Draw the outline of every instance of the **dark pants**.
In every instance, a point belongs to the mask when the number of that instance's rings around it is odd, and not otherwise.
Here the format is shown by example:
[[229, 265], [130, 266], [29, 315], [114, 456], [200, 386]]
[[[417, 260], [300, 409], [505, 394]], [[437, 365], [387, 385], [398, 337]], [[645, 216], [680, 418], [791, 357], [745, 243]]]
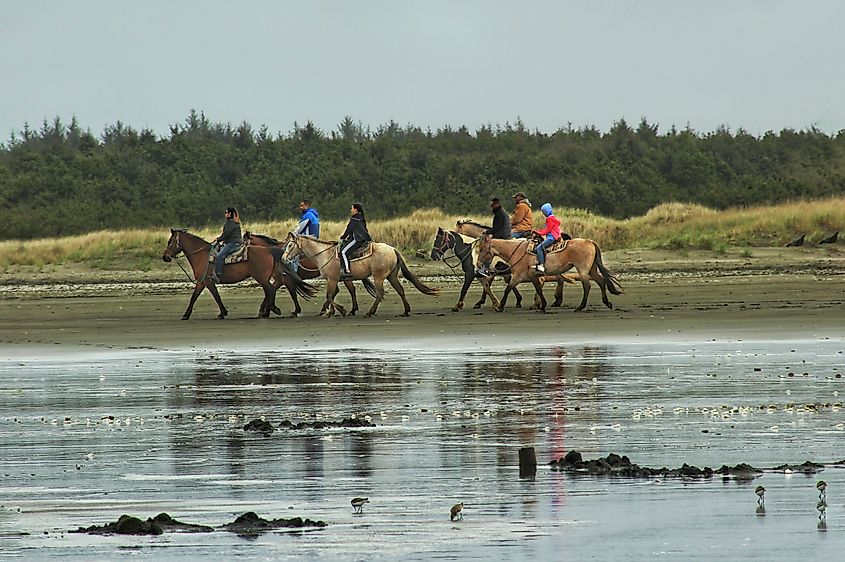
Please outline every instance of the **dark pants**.
[[361, 242], [353, 239], [343, 245], [340, 251], [342, 271], [346, 273], [350, 273], [350, 264], [348, 256], [353, 252], [365, 246], [368, 242]]
[[220, 250], [215, 259], [215, 273], [218, 278], [222, 275], [225, 258], [236, 251], [241, 245], [240, 243], [226, 243]]

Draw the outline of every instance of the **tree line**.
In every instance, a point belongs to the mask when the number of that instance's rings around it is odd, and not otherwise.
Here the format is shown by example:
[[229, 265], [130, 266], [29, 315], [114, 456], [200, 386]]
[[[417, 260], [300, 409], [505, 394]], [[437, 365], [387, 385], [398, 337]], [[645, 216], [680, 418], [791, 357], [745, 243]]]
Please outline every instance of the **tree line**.
[[197, 226], [222, 221], [222, 208], [236, 205], [247, 220], [278, 220], [298, 216], [296, 206], [301, 199], [310, 198], [323, 216], [337, 220], [347, 216], [351, 202], [362, 202], [370, 218], [405, 215], [419, 208], [437, 207], [454, 214], [487, 212], [490, 196], [500, 196], [508, 208], [511, 194], [523, 190], [534, 203], [552, 202], [553, 206], [579, 208], [617, 218], [635, 216], [665, 201], [689, 202], [720, 208], [845, 194], [845, 130], [830, 136], [813, 127], [803, 130], [786, 129], [757, 136], [723, 127], [707, 134], [673, 127], [663, 132], [643, 118], [636, 127], [620, 119], [607, 131], [567, 126], [551, 133], [528, 130], [519, 120], [512, 124], [484, 126], [471, 133], [466, 127], [431, 130], [389, 122], [373, 129], [347, 117], [332, 131], [323, 131], [308, 122], [280, 135], [244, 122], [237, 126], [210, 121], [203, 113], [192, 111], [183, 123], [171, 125], [169, 134], [160, 136], [147, 129], [137, 130], [121, 122], [106, 127], [98, 138], [74, 119], [66, 125], [58, 117], [36, 129], [26, 126], [0, 146], [0, 199], [6, 219], [0, 223], [0, 239], [69, 235], [99, 229], [158, 226]]

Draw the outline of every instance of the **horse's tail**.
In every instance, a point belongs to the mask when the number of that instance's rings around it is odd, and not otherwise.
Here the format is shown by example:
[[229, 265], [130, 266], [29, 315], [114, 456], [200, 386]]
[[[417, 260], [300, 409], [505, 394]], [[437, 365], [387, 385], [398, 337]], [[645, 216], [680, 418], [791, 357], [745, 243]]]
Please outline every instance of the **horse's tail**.
[[598, 245], [595, 241], [592, 241], [596, 251], [596, 255], [595, 262], [606, 283], [607, 290], [614, 295], [619, 295], [624, 293], [624, 292], [616, 276], [609, 271], [603, 264], [601, 257], [601, 251]]
[[365, 288], [370, 295], [375, 298], [377, 294], [375, 286], [369, 278], [364, 278], [362, 282]]
[[[282, 260], [283, 251], [281, 248], [273, 247], [269, 249], [274, 260], [276, 271], [281, 269], [281, 273], [287, 276], [292, 282], [292, 290], [299, 296], [307, 300], [315, 296], [317, 292], [317, 288], [303, 280], [290, 266], [290, 265]], [[291, 291], [291, 286], [287, 288]]]
[[412, 272], [410, 270], [405, 262], [403, 257], [398, 250], [394, 249], [397, 259], [398, 264], [401, 269], [403, 276], [409, 281], [421, 292], [426, 295], [436, 295], [439, 293], [439, 289], [427, 286]]

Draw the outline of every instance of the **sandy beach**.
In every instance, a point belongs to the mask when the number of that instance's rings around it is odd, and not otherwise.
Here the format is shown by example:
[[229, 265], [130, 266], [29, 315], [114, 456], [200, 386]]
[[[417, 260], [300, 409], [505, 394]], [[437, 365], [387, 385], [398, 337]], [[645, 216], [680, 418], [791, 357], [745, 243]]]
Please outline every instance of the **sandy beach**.
[[[496, 314], [488, 304], [479, 311], [471, 308], [481, 291], [476, 284], [470, 289], [463, 312], [451, 313], [461, 283], [444, 264], [416, 259], [412, 264], [416, 272], [442, 291], [438, 297], [427, 297], [406, 286], [413, 313], [407, 318], [397, 316], [401, 311], [399, 297], [389, 288], [377, 317], [317, 318], [323, 287], [313, 301], [304, 303], [301, 318], [275, 317], [265, 320], [255, 318], [262, 293], [247, 283], [220, 290], [230, 314], [225, 321], [214, 320], [218, 309], [208, 293], [201, 295], [191, 320], [180, 321], [192, 288], [175, 265], [150, 272], [88, 272], [70, 269], [61, 284], [58, 271], [4, 271], [0, 306], [0, 347], [5, 355], [35, 349], [66, 352], [74, 348], [138, 348], [172, 349], [186, 347], [297, 347], [334, 348], [372, 346], [425, 348], [474, 347], [511, 348], [534, 344], [569, 342], [710, 339], [791, 339], [842, 338], [845, 325], [845, 264], [837, 251], [771, 248], [724, 254], [620, 251], [607, 253], [606, 263], [620, 278], [626, 294], [611, 298], [615, 309], [606, 309], [594, 284], [587, 313], [576, 313], [571, 310], [580, 300], [581, 286], [566, 286], [564, 308], [549, 308], [545, 315], [527, 308], [515, 309], [512, 297], [505, 312]], [[277, 302], [286, 316], [292, 308], [288, 294], [279, 292]], [[362, 311], [366, 311], [373, 299], [359, 289]], [[531, 288], [525, 285], [526, 305], [530, 305]], [[503, 283], [497, 280], [494, 291], [501, 296]], [[348, 305], [350, 299], [344, 291], [339, 298]], [[552, 289], [546, 289], [547, 300], [552, 301]]]

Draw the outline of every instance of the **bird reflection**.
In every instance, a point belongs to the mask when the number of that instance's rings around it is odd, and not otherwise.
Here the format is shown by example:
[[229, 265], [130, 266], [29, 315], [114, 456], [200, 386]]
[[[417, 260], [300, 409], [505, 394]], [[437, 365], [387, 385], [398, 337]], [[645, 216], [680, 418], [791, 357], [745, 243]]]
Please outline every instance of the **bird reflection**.
[[764, 505], [758, 505], [756, 508], [756, 514], [759, 516], [765, 516], [766, 514], [766, 509]]

